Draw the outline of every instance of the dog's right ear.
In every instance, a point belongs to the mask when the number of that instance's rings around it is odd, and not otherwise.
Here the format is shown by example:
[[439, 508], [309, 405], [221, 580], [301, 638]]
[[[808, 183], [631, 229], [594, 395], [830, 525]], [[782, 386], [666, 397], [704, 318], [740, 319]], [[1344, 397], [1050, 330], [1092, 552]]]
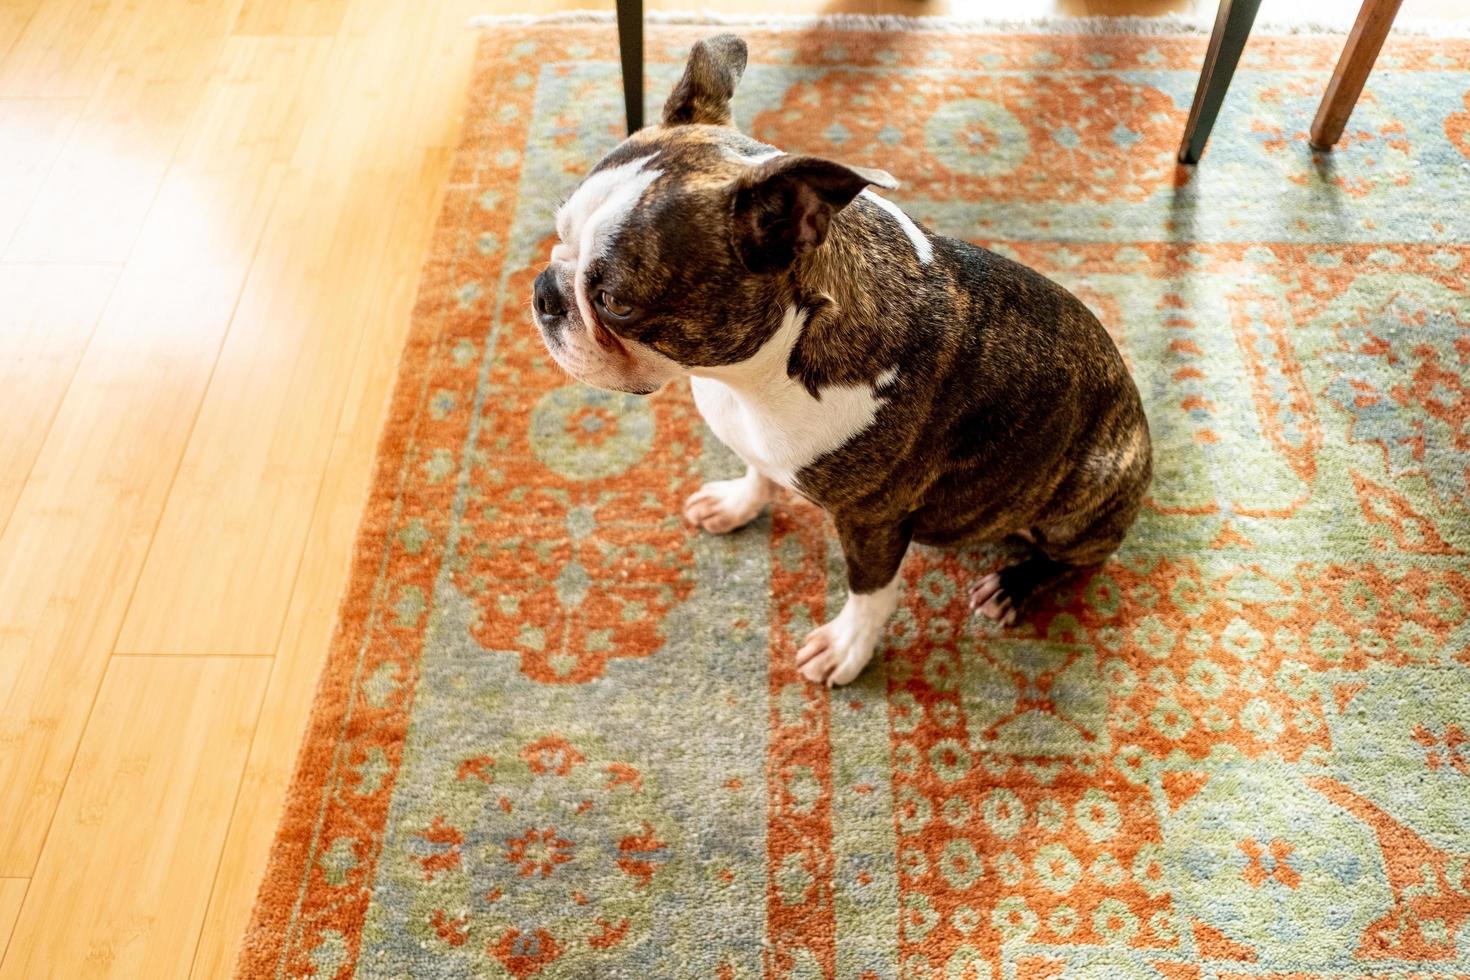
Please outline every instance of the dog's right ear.
[[846, 165], [818, 157], [783, 154], [749, 169], [735, 183], [732, 198], [732, 242], [748, 269], [754, 272], [771, 272], [790, 266], [797, 257], [823, 245], [832, 219], [869, 185], [885, 188], [897, 188], [897, 181], [885, 171]]
[[747, 46], [741, 38], [733, 34], [721, 34], [698, 42], [694, 45], [682, 76], [665, 103], [661, 120], [664, 127], [691, 124], [732, 125], [730, 101], [746, 66]]

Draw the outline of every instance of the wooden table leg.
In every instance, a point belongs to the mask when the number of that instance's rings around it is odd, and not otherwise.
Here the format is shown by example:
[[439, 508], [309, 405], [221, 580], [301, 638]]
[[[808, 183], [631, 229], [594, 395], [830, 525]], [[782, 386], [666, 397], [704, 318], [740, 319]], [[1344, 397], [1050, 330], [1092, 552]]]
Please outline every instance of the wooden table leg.
[[643, 51], [643, 0], [616, 0], [616, 11], [627, 128], [630, 134], [643, 127], [644, 86], [643, 81], [644, 64]]
[[1222, 103], [1258, 10], [1261, 0], [1221, 0], [1194, 99], [1185, 129], [1178, 157], [1181, 163], [1193, 164], [1199, 161]]
[[1401, 4], [1401, 0], [1365, 0], [1354, 25], [1311, 127], [1310, 143], [1313, 148], [1322, 151], [1329, 150], [1338, 141], [1358, 99]]

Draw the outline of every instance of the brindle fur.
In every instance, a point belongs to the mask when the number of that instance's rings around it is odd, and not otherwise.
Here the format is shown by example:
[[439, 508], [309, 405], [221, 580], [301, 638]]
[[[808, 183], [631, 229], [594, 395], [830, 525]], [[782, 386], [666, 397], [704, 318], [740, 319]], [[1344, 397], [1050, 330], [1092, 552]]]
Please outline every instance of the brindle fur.
[[1041, 274], [986, 249], [930, 233], [934, 259], [923, 265], [891, 216], [857, 191], [887, 175], [852, 169], [851, 203], [827, 216], [825, 241], [796, 255], [764, 254], [751, 242], [745, 190], [761, 184], [787, 157], [752, 167], [749, 160], [773, 149], [730, 128], [728, 100], [744, 64], [744, 43], [728, 37], [699, 44], [665, 111], [665, 125], [638, 132], [609, 154], [596, 170], [653, 154], [650, 167], [662, 170], [589, 278], [646, 312], [639, 322], [616, 332], [689, 367], [734, 364], [750, 357], [775, 333], [789, 304], [808, 311], [787, 369], [815, 395], [832, 385], [871, 385], [890, 368], [897, 374], [877, 392], [881, 406], [872, 426], [798, 472], [798, 489], [832, 515], [844, 548], [851, 591], [869, 593], [892, 580], [910, 541], [944, 546], [996, 540], [1020, 533], [1033, 540], [1037, 556], [1004, 573], [1002, 589], [1017, 604], [1041, 582], [1073, 567], [1099, 563], [1118, 546], [1138, 512], [1151, 472], [1150, 439], [1139, 395], [1111, 338], [1082, 302]]

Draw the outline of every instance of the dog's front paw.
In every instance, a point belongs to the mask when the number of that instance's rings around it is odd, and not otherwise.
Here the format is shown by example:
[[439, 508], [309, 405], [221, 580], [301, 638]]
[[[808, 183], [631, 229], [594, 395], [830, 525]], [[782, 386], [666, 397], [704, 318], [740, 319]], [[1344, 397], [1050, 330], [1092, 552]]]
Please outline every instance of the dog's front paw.
[[896, 606], [899, 582], [896, 577], [889, 585], [872, 593], [862, 594], [851, 593], [838, 616], [831, 621], [811, 631], [797, 653], [796, 663], [803, 676], [811, 682], [833, 686], [847, 684], [858, 676], [871, 658], [886, 622]]
[[690, 523], [710, 533], [721, 534], [739, 529], [756, 518], [771, 497], [770, 484], [752, 470], [739, 479], [712, 482], [704, 485], [686, 500], [683, 513]]
[[807, 680], [830, 687], [846, 684], [855, 679], [871, 659], [877, 640], [877, 630], [859, 632], [848, 628], [840, 617], [810, 632], [797, 654], [796, 662], [801, 673]]

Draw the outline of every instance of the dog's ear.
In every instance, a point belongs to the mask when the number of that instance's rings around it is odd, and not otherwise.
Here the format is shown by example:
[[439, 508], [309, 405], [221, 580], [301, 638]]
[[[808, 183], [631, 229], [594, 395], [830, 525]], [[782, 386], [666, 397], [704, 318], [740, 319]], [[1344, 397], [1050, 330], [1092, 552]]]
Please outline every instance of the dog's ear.
[[736, 182], [733, 204], [733, 241], [746, 266], [754, 272], [773, 271], [790, 265], [797, 256], [816, 248], [825, 241], [831, 219], [869, 185], [887, 188], [897, 187], [897, 181], [885, 171], [844, 165], [821, 157], [781, 155], [752, 168]]
[[664, 127], [691, 124], [732, 125], [730, 101], [746, 66], [747, 46], [739, 36], [726, 33], [697, 42], [692, 49], [683, 74], [665, 103], [661, 120]]

